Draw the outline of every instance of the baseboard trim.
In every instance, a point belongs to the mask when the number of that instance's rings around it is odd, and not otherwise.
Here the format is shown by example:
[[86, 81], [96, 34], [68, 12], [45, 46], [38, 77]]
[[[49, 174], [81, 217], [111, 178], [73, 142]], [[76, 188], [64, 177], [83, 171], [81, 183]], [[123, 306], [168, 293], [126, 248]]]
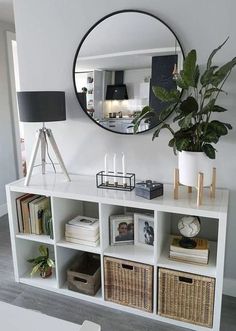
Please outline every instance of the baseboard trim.
[[0, 217], [5, 216], [3, 215], [7, 214], [7, 204], [3, 204], [1, 205], [0, 206]]
[[223, 294], [231, 296], [236, 297], [236, 279], [224, 278]]

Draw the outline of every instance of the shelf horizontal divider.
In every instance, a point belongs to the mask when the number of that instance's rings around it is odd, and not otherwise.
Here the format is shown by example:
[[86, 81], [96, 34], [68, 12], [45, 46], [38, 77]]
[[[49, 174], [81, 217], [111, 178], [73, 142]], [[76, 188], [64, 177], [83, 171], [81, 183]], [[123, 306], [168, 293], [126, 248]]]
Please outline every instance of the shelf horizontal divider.
[[101, 254], [101, 250], [100, 245], [94, 247], [92, 246], [86, 245], [82, 245], [74, 243], [69, 242], [65, 240], [61, 240], [55, 244], [57, 245], [55, 246], [62, 247], [72, 249], [80, 251], [90, 252], [92, 253]]
[[108, 246], [104, 251], [104, 256], [108, 256], [120, 259], [129, 260], [134, 262], [138, 262], [151, 265], [154, 265], [154, 250], [152, 247], [148, 247], [148, 248], [140, 246], [134, 245], [118, 245], [116, 246]]
[[16, 233], [16, 238], [21, 239], [43, 243], [52, 245], [54, 244], [54, 240], [52, 239], [47, 235], [28, 234], [22, 233], [18, 233], [17, 235]]

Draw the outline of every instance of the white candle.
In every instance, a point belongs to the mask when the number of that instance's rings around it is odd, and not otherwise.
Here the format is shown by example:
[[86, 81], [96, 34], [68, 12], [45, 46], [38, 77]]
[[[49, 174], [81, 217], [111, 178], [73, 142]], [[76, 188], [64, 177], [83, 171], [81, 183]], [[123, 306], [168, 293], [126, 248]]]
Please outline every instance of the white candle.
[[113, 157], [113, 169], [114, 179], [114, 183], [118, 182], [117, 181], [116, 174], [117, 174], [116, 167], [116, 152]]
[[109, 155], [105, 154], [104, 161], [105, 175], [109, 174], [108, 173], [108, 164], [107, 160], [108, 156]]
[[[125, 155], [126, 154], [122, 153], [122, 172], [124, 177], [126, 174], [126, 166]], [[126, 178], [123, 178], [123, 183], [125, 186], [126, 182]]]

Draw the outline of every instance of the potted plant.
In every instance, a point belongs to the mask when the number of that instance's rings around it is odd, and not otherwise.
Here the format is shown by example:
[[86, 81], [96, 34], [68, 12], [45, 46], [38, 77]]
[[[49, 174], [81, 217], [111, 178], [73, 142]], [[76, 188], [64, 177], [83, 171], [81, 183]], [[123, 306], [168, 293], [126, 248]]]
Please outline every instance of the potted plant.
[[50, 277], [52, 274], [52, 269], [55, 265], [53, 260], [49, 257], [49, 251], [48, 247], [44, 246], [45, 245], [40, 245], [39, 247], [39, 251], [40, 255], [38, 257], [26, 260], [29, 262], [34, 264], [31, 272], [31, 276], [36, 273], [39, 272], [41, 277], [44, 278]]
[[[173, 148], [175, 155], [178, 150], [179, 162], [179, 180], [181, 184], [192, 186], [197, 186], [197, 175], [200, 170], [204, 173], [204, 186], [210, 185], [211, 181], [211, 166], [210, 159], [215, 159], [216, 153], [215, 145], [221, 137], [227, 135], [232, 128], [231, 124], [215, 119], [215, 115], [228, 110], [216, 103], [220, 94], [226, 94], [223, 87], [231, 72], [236, 63], [236, 57], [231, 60], [220, 67], [212, 64], [212, 60], [214, 56], [224, 45], [228, 39], [228, 37], [219, 47], [213, 50], [209, 57], [205, 68], [201, 74], [197, 62], [197, 57], [196, 50], [191, 50], [185, 59], [183, 65], [183, 69], [175, 77], [177, 89], [173, 90], [167, 90], [159, 86], [153, 87], [153, 92], [157, 98], [166, 104], [162, 111], [158, 114], [148, 106], [144, 107], [140, 115], [133, 120], [134, 132], [137, 132], [141, 121], [147, 122], [153, 117], [157, 119], [160, 123], [154, 133], [152, 139], [158, 138], [161, 129], [168, 129], [172, 136], [168, 145]], [[172, 125], [165, 120], [172, 114]]]

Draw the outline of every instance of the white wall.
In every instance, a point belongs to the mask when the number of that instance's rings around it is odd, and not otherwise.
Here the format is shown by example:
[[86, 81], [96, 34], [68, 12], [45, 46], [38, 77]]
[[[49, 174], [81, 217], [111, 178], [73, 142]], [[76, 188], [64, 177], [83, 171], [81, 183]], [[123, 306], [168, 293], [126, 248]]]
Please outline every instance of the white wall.
[[[133, 8], [150, 12], [158, 16], [168, 23], [175, 31], [181, 42], [185, 51], [196, 48], [199, 55], [199, 63], [205, 63], [207, 57], [212, 49], [217, 46], [229, 35], [230, 39], [225, 47], [217, 57], [218, 62], [223, 62], [235, 55], [236, 25], [235, 17], [236, 5], [235, 0], [201, 0], [195, 1], [181, 0], [177, 3], [171, 0], [151, 0], [147, 1], [139, 0], [92, 0], [88, 1], [80, 0], [49, 0], [35, 1], [15, 0], [15, 14], [20, 68], [21, 86], [22, 90], [66, 90], [68, 121], [50, 125], [54, 132], [69, 172], [93, 174], [102, 169], [103, 155], [107, 152], [125, 152], [128, 160], [128, 170], [136, 173], [139, 178], [151, 178], [166, 182], [172, 182], [173, 169], [176, 165], [177, 161], [167, 143], [169, 137], [166, 132], [161, 135], [160, 139], [151, 142], [151, 133], [133, 136], [120, 135], [111, 133], [95, 125], [80, 109], [74, 93], [72, 78], [72, 65], [75, 52], [82, 37], [93, 24], [102, 17], [116, 10]], [[218, 177], [216, 186], [229, 188], [231, 192], [225, 277], [236, 279], [235, 249], [236, 224], [235, 220], [236, 210], [236, 183], [235, 179], [236, 163], [235, 149], [236, 135], [236, 124], [235, 105], [236, 91], [235, 87], [236, 79], [236, 69], [232, 74], [226, 88], [230, 94], [226, 97], [222, 97], [220, 101], [224, 106], [229, 108], [229, 112], [224, 114], [224, 120], [231, 123], [235, 127], [234, 131], [217, 145], [218, 152], [217, 167]], [[26, 124], [26, 144], [28, 158], [32, 147], [32, 137], [37, 126], [32, 124]]]
[[7, 48], [6, 31], [14, 31], [14, 27], [10, 24], [0, 22], [0, 216], [7, 212], [6, 208], [5, 185], [6, 184], [16, 179], [16, 169], [13, 134], [11, 106], [10, 85], [10, 80], [8, 67]]

